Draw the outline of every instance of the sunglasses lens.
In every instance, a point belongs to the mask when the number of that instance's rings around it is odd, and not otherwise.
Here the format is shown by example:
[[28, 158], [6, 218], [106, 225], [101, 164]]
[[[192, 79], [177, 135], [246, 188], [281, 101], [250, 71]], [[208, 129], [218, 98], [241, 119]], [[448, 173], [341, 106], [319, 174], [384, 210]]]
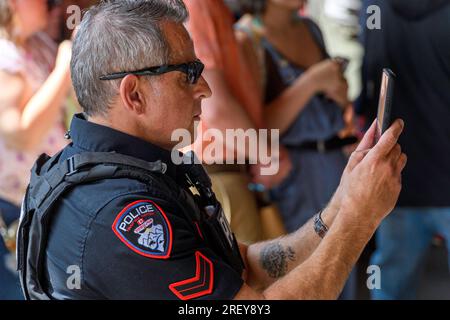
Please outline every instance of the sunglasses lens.
[[196, 76], [195, 70], [191, 67], [190, 69], [189, 67], [188, 74], [188, 82], [191, 84], [195, 84], [198, 80]]
[[204, 66], [202, 63], [198, 62], [194, 62], [189, 65], [188, 72], [188, 80], [190, 84], [196, 84], [201, 76], [204, 68]]

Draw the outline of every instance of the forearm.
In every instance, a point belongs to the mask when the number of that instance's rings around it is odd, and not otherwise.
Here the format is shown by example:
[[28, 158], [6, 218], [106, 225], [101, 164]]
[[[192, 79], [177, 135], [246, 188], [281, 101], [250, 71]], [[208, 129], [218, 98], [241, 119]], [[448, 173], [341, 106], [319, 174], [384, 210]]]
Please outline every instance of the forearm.
[[[247, 249], [248, 279], [248, 283], [257, 288], [266, 288], [307, 260], [317, 248], [322, 240], [317, 234], [314, 229], [314, 220], [310, 219], [307, 223], [298, 230], [290, 235], [269, 241], [252, 245]], [[339, 200], [336, 194], [322, 213], [322, 219], [327, 226], [331, 228], [339, 209]]]
[[250, 119], [245, 110], [232, 95], [220, 97], [218, 96], [212, 97], [204, 101], [203, 106], [202, 118], [207, 124], [208, 128], [212, 128], [220, 130], [224, 134], [227, 129], [240, 129], [247, 130], [255, 127], [254, 123]]
[[262, 296], [269, 299], [334, 299], [338, 297], [351, 271], [369, 240], [384, 217], [392, 211], [399, 196], [401, 188], [401, 173], [406, 164], [407, 158], [401, 151], [401, 147], [397, 143], [404, 126], [403, 122], [396, 120], [375, 146], [371, 148], [375, 134], [375, 122], [351, 157], [342, 177], [338, 193], [341, 197], [339, 204], [339, 211], [328, 233], [314, 252], [307, 260], [264, 291]]
[[66, 97], [71, 84], [69, 71], [66, 69], [55, 69], [50, 75], [41, 87], [29, 101], [23, 110], [20, 122], [20, 127], [21, 135], [34, 142], [34, 143], [38, 143], [53, 125], [60, 114], [61, 107]]
[[345, 218], [346, 212], [341, 212], [328, 233], [317, 249], [305, 262], [298, 266], [283, 278], [273, 284], [263, 292], [264, 297], [268, 299], [336, 299], [339, 295], [353, 267], [357, 261], [367, 243], [375, 231], [376, 224], [368, 225], [363, 224], [359, 221], [349, 221]]
[[[251, 153], [248, 143], [236, 143], [234, 133], [231, 135], [227, 134], [227, 130], [232, 130], [241, 129], [245, 132], [250, 129], [255, 129], [255, 124], [250, 119], [243, 108], [233, 99], [218, 101], [216, 105], [213, 101], [209, 102], [215, 105], [212, 108], [219, 108], [218, 104], [224, 104], [223, 101], [227, 101], [226, 105], [220, 110], [208, 111], [204, 111], [202, 115], [202, 120], [205, 122], [208, 129], [219, 130], [220, 135], [214, 135], [214, 143], [224, 147], [223, 152], [223, 159], [218, 160], [229, 160], [235, 162], [236, 159], [253, 159], [253, 161], [258, 160], [251, 157], [256, 157], [258, 156]], [[205, 104], [205, 110], [209, 107]]]
[[288, 88], [277, 98], [265, 107], [264, 112], [264, 119], [267, 126], [272, 129], [279, 129], [281, 134], [288, 130], [298, 116], [299, 113], [304, 109], [307, 104], [316, 93], [316, 84], [305, 74], [298, 79], [296, 83]]
[[220, 141], [225, 147], [225, 152], [231, 153], [233, 157], [238, 156], [248, 159], [251, 155], [246, 147], [247, 144], [241, 145], [236, 144], [234, 140], [226, 141], [226, 132], [229, 129], [241, 129], [245, 131], [252, 129], [256, 129], [256, 125], [249, 116], [244, 107], [235, 97], [231, 92], [225, 79], [223, 73], [219, 70], [205, 70], [204, 75], [205, 79], [211, 87], [213, 94], [210, 98], [204, 100], [202, 104], [202, 119], [208, 129], [214, 129], [220, 131], [225, 141]]
[[[373, 124], [362, 140], [356, 151], [352, 155], [342, 177], [338, 191], [334, 198], [338, 200], [339, 210], [327, 234], [314, 251], [306, 260], [284, 276], [262, 291], [255, 290], [252, 284], [245, 284], [234, 299], [334, 299], [338, 297], [352, 269], [360, 256], [362, 251], [380, 223], [394, 208], [401, 190], [401, 174], [406, 165], [407, 159], [406, 155], [401, 152], [401, 147], [397, 143], [404, 126], [402, 121], [397, 120], [386, 132], [374, 147], [373, 142], [376, 132], [376, 123]], [[261, 258], [259, 263], [263, 266], [272, 261]], [[253, 271], [249, 266], [247, 271], [250, 275]]]

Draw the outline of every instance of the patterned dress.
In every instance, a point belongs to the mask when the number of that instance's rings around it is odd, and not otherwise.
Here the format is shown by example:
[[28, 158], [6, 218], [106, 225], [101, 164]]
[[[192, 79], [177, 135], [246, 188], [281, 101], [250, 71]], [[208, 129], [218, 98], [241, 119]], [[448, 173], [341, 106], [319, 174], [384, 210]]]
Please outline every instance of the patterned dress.
[[[272, 198], [278, 206], [287, 230], [293, 232], [306, 223], [313, 215], [326, 206], [339, 184], [347, 159], [342, 150], [338, 149], [321, 153], [316, 151], [302, 150], [298, 148], [302, 143], [314, 141], [325, 141], [337, 135], [345, 126], [341, 109], [336, 103], [317, 94], [307, 104], [304, 109], [300, 112], [291, 126], [281, 137], [281, 144], [287, 147], [293, 166], [291, 174], [278, 186], [271, 190]], [[261, 22], [260, 18], [251, 16], [237, 25], [236, 29], [247, 33], [254, 42], [254, 46], [260, 58], [260, 72], [264, 78], [263, 83], [266, 104], [270, 103], [295, 82], [306, 70], [294, 64], [285, 57], [262, 35], [258, 32]], [[329, 58], [321, 32], [317, 25], [310, 19], [298, 17], [304, 21], [326, 58]]]
[[[68, 143], [64, 138], [64, 129], [62, 121], [57, 121], [46, 137], [32, 152], [26, 152], [11, 148], [5, 143], [4, 139], [0, 136], [0, 198], [19, 207], [29, 181], [30, 170], [38, 156], [44, 152], [50, 155], [54, 154]], [[12, 42], [8, 40], [0, 38], [0, 70], [9, 73], [22, 75], [35, 93], [45, 81], [54, 67], [54, 63], [57, 49], [56, 45], [45, 33], [37, 33], [30, 41], [30, 51], [26, 52], [18, 47]]]

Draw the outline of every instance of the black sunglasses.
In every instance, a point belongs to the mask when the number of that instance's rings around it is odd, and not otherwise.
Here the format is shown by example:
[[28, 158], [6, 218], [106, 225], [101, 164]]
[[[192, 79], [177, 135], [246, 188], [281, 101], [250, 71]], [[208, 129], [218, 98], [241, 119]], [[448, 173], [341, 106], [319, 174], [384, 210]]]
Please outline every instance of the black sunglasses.
[[114, 80], [122, 78], [130, 74], [142, 76], [156, 76], [175, 71], [179, 71], [185, 73], [187, 76], [187, 82], [191, 84], [196, 84], [201, 76], [205, 66], [199, 59], [195, 61], [181, 64], [174, 65], [170, 65], [158, 66], [134, 71], [114, 73], [102, 76], [99, 79], [103, 81], [106, 80]]

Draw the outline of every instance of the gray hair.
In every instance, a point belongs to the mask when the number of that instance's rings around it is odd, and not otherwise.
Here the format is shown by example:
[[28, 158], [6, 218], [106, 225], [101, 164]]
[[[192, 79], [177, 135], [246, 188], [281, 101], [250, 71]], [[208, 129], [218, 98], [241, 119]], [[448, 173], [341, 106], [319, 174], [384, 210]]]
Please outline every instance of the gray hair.
[[97, 5], [89, 9], [85, 14], [73, 44], [73, 51], [71, 65], [72, 82], [79, 102], [87, 116], [100, 115], [106, 115], [111, 104], [119, 89], [120, 80], [106, 81], [99, 80], [100, 76], [110, 73], [137, 70], [157, 65], [163, 65], [169, 63], [170, 49], [160, 25], [167, 20], [177, 23], [184, 23], [188, 18], [188, 11], [181, 0], [104, 0]]

